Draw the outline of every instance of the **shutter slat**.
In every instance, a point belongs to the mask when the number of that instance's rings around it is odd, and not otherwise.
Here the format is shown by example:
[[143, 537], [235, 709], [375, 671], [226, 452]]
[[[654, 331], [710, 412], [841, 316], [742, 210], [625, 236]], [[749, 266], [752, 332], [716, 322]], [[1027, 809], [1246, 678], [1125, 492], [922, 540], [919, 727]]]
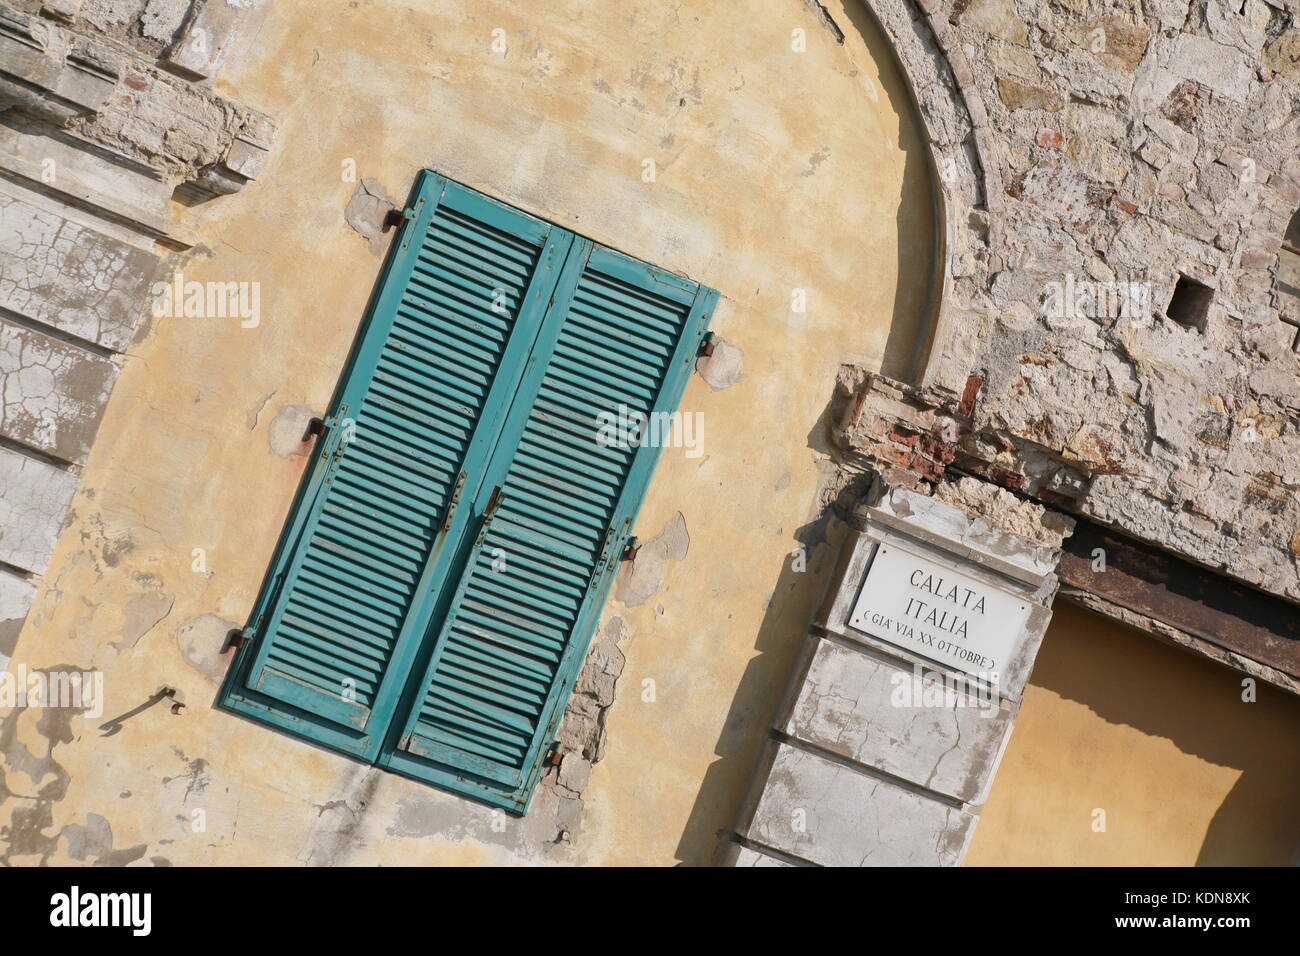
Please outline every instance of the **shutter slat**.
[[[376, 706], [391, 714], [406, 676], [391, 668], [400, 644], [409, 660], [424, 633], [410, 624], [417, 609], [428, 614], [423, 585], [451, 499], [492, 395], [495, 433], [520, 370], [512, 365], [508, 383], [496, 384], [504, 354], [526, 355], [542, 313], [537, 306], [526, 338], [514, 335], [531, 290], [552, 288], [555, 279], [539, 267], [550, 229], [432, 176], [425, 178], [421, 194], [429, 205], [416, 234], [404, 232], [375, 313], [357, 347], [350, 376], [340, 388], [339, 414], [316, 457], [313, 497], [298, 505], [305, 515], [281, 580], [261, 614], [263, 624], [247, 669], [246, 686], [320, 718], [320, 734], [339, 745], [333, 725], [370, 734], [358, 747], [375, 756], [385, 728], [368, 726]], [[355, 702], [342, 698], [343, 681], [355, 682]], [[345, 416], [353, 435], [342, 440]]]
[[515, 790], [516, 799], [523, 799], [566, 688], [594, 621], [594, 601], [607, 579], [611, 526], [621, 508], [636, 507], [623, 498], [639, 450], [600, 444], [601, 412], [618, 412], [620, 404], [645, 413], [675, 400], [676, 391], [665, 388], [693, 306], [631, 285], [588, 264], [564, 308], [547, 320], [556, 324], [542, 370], [526, 400], [517, 400], [515, 440], [498, 451], [503, 499], [478, 538], [439, 634], [405, 737], [409, 753], [432, 764], [474, 774]]

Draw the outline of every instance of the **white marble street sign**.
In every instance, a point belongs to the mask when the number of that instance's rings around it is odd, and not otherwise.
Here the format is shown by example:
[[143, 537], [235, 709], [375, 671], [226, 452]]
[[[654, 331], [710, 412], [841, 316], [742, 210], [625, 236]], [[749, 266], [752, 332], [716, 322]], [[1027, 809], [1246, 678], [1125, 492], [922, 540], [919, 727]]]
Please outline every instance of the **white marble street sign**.
[[1024, 635], [1030, 605], [1018, 596], [892, 544], [881, 544], [873, 559], [848, 622], [850, 626], [943, 665], [971, 674], [993, 687], [1000, 687], [1002, 674]]

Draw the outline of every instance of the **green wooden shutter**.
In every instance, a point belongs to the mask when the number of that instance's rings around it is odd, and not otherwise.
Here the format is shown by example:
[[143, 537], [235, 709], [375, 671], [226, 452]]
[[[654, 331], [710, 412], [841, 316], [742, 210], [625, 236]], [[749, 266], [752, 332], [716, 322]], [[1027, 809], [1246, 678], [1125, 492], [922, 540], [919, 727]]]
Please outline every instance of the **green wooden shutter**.
[[713, 291], [578, 239], [472, 510], [478, 526], [468, 558], [419, 680], [408, 694], [411, 712], [383, 762], [395, 770], [463, 791], [516, 811], [524, 811], [579, 668], [658, 455], [657, 447], [611, 446], [598, 441], [602, 412], [615, 416], [675, 412], [716, 297]]
[[340, 389], [248, 630], [252, 641], [243, 647], [222, 697], [225, 705], [325, 744], [374, 759], [433, 610], [427, 598], [447, 572], [468, 518], [457, 504], [475, 496], [572, 240], [571, 235], [432, 174], [422, 174], [412, 205], [413, 219], [402, 229]]

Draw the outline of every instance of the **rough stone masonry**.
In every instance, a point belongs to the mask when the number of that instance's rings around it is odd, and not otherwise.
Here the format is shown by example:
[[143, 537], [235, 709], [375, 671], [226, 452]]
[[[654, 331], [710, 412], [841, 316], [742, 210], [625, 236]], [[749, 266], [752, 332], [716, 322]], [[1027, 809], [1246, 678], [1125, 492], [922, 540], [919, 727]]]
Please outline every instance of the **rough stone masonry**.
[[[1283, 240], [1300, 207], [1300, 6], [1292, 0], [1131, 0], [1105, 4], [1083, 0], [868, 0], [894, 45], [928, 126], [948, 220], [948, 271], [936, 334], [916, 389], [900, 388], [928, 408], [958, 410], [968, 419], [958, 433], [931, 435], [945, 458], [1010, 489], [1074, 511], [1266, 591], [1300, 599], [1300, 306], [1292, 286], [1277, 281]], [[852, 444], [867, 442], [878, 420], [862, 415], [849, 423]]]

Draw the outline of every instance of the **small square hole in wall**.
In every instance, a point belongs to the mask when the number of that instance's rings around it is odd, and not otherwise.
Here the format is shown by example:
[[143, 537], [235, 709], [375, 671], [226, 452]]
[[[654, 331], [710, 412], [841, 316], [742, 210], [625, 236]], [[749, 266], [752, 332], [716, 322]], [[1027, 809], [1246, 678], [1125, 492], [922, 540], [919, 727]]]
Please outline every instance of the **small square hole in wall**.
[[1214, 293], [1212, 288], [1180, 274], [1165, 314], [1180, 325], [1203, 332], [1207, 324], [1209, 311]]

